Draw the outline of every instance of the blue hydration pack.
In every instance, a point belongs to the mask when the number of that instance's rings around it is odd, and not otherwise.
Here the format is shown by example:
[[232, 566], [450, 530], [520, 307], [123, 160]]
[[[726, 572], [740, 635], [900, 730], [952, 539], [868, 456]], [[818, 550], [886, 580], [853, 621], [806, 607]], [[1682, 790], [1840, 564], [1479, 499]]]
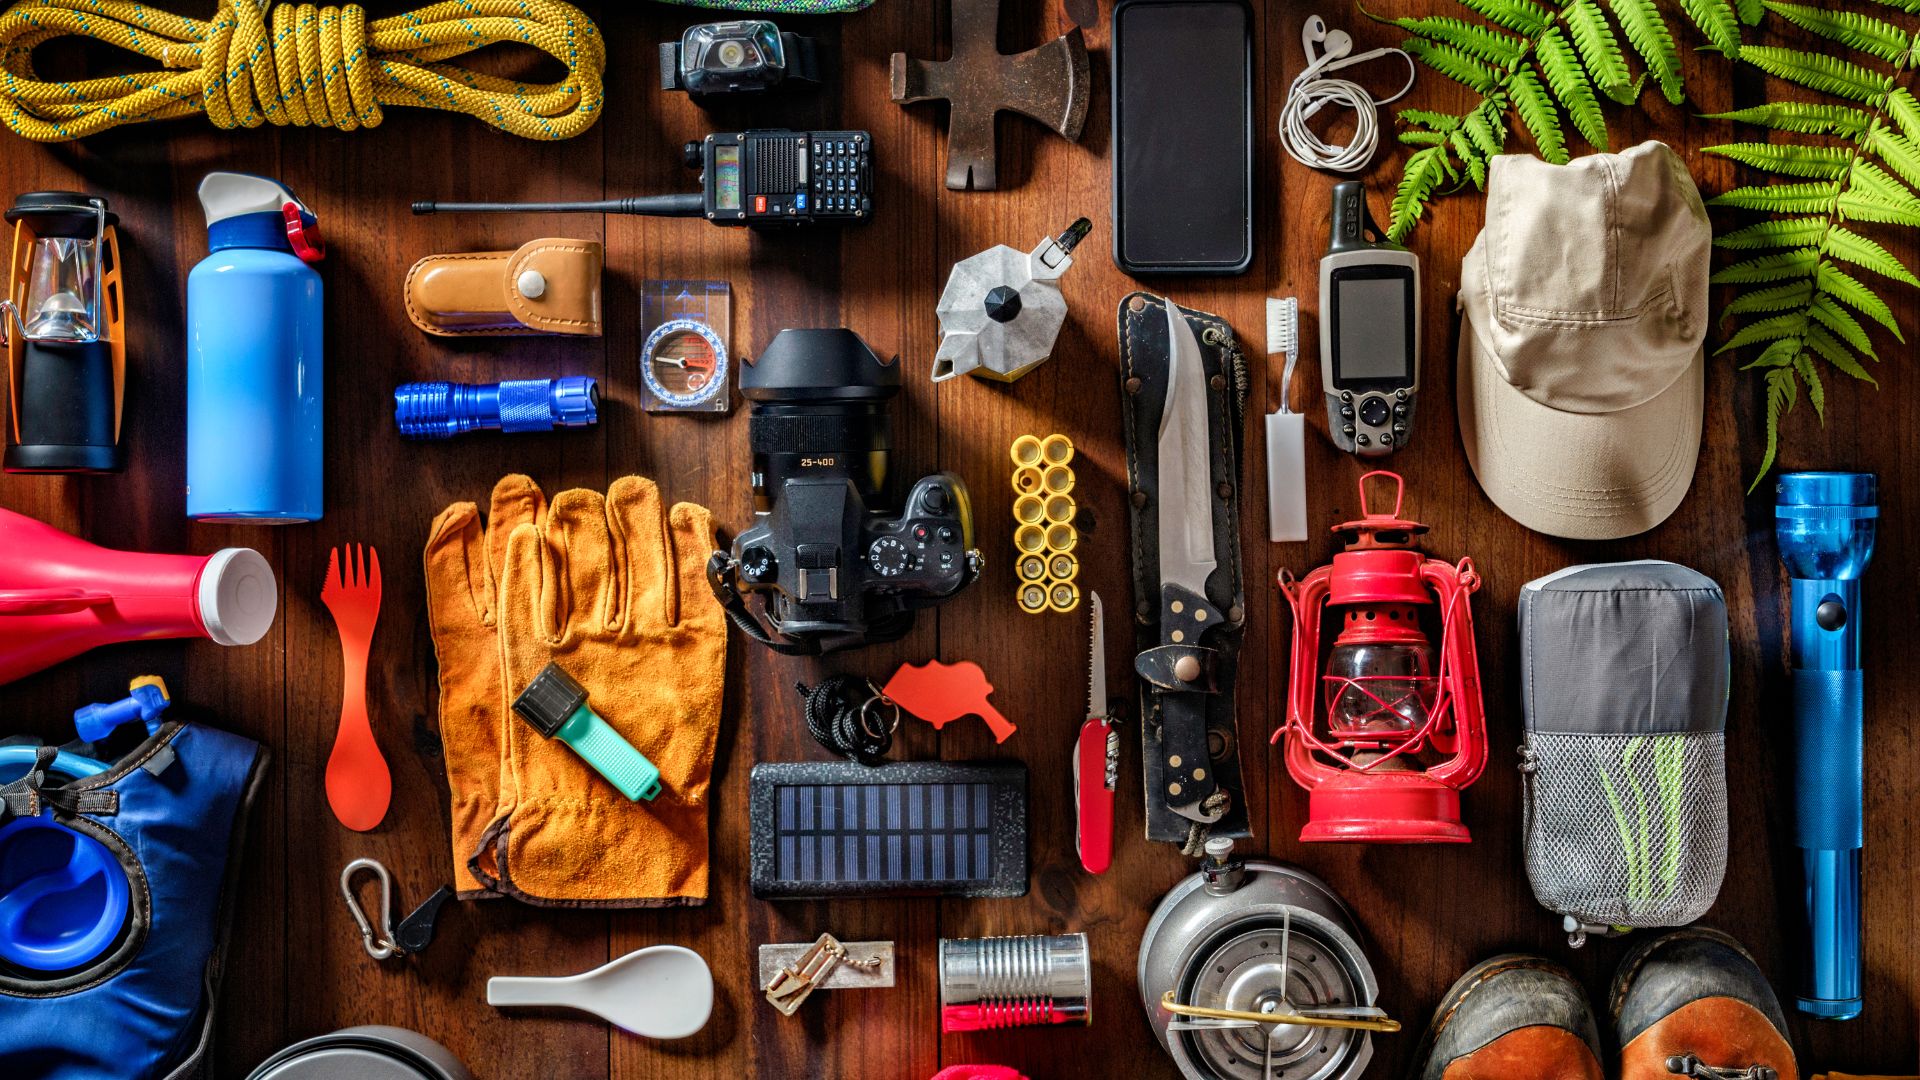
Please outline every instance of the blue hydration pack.
[[118, 1080], [187, 1077], [199, 1067], [208, 1047], [219, 964], [247, 812], [265, 774], [267, 753], [251, 740], [193, 724], [168, 722], [120, 759], [106, 764], [48, 746], [26, 750], [32, 761], [7, 768], [0, 757], [0, 1075], [55, 1080]]

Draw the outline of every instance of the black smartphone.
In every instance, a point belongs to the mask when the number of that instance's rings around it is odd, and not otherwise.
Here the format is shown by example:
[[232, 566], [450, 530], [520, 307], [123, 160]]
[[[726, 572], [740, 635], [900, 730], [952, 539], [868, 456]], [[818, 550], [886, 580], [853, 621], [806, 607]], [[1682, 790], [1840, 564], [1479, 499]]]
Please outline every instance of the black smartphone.
[[1253, 249], [1253, 181], [1252, 12], [1245, 0], [1118, 0], [1112, 23], [1113, 248], [1116, 264], [1129, 273], [1238, 274], [1249, 268]]

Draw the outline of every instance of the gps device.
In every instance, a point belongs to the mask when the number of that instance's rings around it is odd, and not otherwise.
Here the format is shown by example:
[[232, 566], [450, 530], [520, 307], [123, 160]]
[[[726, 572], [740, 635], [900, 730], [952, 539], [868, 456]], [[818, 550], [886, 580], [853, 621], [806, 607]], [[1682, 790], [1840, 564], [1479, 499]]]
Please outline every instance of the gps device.
[[814, 39], [779, 31], [773, 22], [762, 20], [739, 20], [698, 25], [687, 29], [679, 40], [659, 45], [661, 83], [664, 90], [682, 90], [696, 98], [712, 94], [763, 91], [790, 79], [811, 82], [820, 80]]
[[1330, 432], [1337, 447], [1364, 457], [1385, 456], [1405, 445], [1413, 422], [1418, 385], [1420, 346], [1419, 269], [1418, 256], [1389, 240], [1371, 217], [1361, 183], [1345, 181], [1334, 188], [1330, 247], [1320, 264], [1320, 353]]
[[414, 214], [457, 212], [573, 212], [705, 218], [714, 224], [760, 226], [865, 222], [872, 212], [871, 137], [864, 131], [799, 131], [767, 129], [709, 134], [702, 142], [684, 145], [686, 164], [701, 169], [702, 192], [579, 202], [453, 203], [425, 200], [411, 204]]

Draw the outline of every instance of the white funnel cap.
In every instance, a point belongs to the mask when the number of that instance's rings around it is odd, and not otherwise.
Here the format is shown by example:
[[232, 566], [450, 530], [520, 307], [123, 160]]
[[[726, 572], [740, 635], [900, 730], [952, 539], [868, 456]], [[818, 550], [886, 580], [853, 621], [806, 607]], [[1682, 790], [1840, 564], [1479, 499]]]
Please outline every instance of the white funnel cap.
[[212, 640], [225, 646], [250, 645], [261, 639], [272, 626], [277, 610], [277, 584], [269, 563], [261, 554], [249, 548], [227, 548], [214, 553], [202, 568], [197, 584], [197, 605], [203, 627]]
[[270, 179], [250, 174], [227, 172], [211, 172], [203, 180], [198, 190], [208, 226], [241, 215], [265, 212], [279, 213], [286, 202], [299, 202], [285, 187]]

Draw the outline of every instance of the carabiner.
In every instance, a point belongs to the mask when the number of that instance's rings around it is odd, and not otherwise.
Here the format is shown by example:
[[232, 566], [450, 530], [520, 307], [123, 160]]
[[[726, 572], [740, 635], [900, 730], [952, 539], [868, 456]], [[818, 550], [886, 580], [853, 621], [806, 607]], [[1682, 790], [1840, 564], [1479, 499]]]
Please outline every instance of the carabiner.
[[[378, 861], [370, 858], [359, 858], [347, 864], [340, 876], [341, 891], [349, 910], [363, 937], [363, 945], [369, 956], [376, 960], [385, 960], [402, 952], [395, 942], [392, 921], [392, 880], [388, 869]], [[374, 927], [362, 909], [353, 888], [353, 879], [361, 870], [370, 870], [377, 876], [380, 886], [380, 928], [382, 936], [377, 936]]]

